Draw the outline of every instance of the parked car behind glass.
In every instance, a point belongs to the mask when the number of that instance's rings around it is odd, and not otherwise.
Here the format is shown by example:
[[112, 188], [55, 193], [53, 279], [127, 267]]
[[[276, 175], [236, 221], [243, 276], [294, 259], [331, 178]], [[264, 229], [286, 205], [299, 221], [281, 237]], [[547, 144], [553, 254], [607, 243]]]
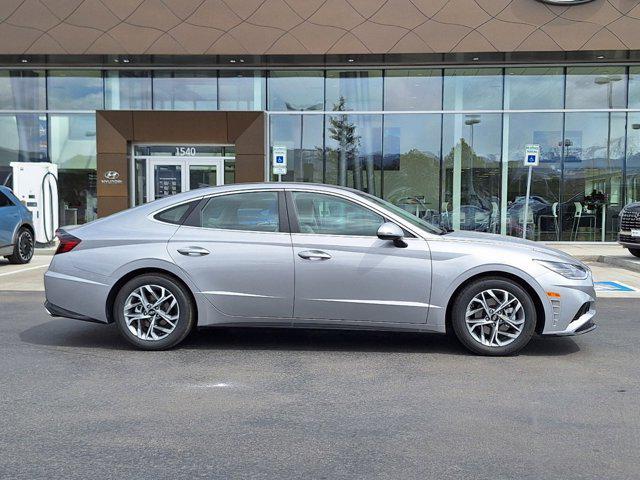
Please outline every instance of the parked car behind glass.
[[619, 244], [628, 249], [631, 254], [637, 257], [640, 257], [640, 202], [634, 202], [625, 206], [620, 213], [620, 227], [618, 241]]
[[31, 212], [23, 205], [10, 189], [4, 186], [0, 186], [0, 255], [8, 259], [10, 263], [21, 264], [28, 263], [31, 259], [33, 255], [35, 238]]

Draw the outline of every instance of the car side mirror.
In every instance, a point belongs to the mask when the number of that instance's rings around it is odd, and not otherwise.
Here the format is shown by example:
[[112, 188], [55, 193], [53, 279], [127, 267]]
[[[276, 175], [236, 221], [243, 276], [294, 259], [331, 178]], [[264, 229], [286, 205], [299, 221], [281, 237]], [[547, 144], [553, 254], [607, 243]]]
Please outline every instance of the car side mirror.
[[404, 241], [404, 232], [401, 227], [391, 222], [384, 222], [379, 228], [377, 232], [377, 236], [382, 240], [388, 240], [392, 241], [396, 247], [403, 248], [407, 247], [407, 243]]

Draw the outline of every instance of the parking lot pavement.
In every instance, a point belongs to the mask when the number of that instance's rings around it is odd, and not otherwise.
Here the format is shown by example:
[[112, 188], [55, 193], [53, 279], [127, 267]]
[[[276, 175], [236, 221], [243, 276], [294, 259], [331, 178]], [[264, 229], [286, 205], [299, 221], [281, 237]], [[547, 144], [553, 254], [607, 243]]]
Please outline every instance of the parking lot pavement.
[[42, 308], [42, 292], [0, 292], [0, 478], [21, 479], [219, 478], [436, 479], [636, 479], [640, 464], [637, 448], [640, 443], [640, 330], [637, 299], [604, 299], [599, 302], [598, 331], [574, 338], [534, 339], [519, 357], [489, 358], [472, 356], [445, 336], [399, 333], [255, 329], [208, 329], [195, 332], [182, 347], [167, 352], [144, 352], [130, 349], [113, 327], [47, 317]]
[[30, 263], [23, 265], [12, 265], [6, 260], [0, 257], [0, 290], [23, 291], [44, 291], [43, 276], [52, 258], [50, 255], [35, 255]]

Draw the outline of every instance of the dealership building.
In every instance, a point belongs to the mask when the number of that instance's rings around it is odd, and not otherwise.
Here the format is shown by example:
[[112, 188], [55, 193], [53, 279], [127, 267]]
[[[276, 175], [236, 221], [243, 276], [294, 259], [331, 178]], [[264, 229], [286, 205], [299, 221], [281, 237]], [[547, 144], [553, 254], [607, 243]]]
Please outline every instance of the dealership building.
[[[628, 0], [559, 1], [507, 0], [5, 0], [0, 8], [0, 184], [12, 185], [16, 162], [49, 162], [56, 166], [59, 224], [83, 223], [160, 197], [203, 186], [258, 181], [316, 182], [349, 186], [380, 196], [423, 218], [452, 227], [521, 236], [537, 240], [614, 241], [623, 205], [640, 198], [640, 3]], [[524, 163], [526, 146], [539, 145], [539, 165], [532, 167], [530, 209], [524, 210], [528, 171]], [[273, 174], [273, 149], [286, 151], [286, 175]]]

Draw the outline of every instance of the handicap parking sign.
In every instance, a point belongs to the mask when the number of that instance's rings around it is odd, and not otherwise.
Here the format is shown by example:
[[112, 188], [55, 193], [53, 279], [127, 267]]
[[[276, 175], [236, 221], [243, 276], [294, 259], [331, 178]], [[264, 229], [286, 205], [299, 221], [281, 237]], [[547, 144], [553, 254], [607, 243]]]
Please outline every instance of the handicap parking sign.
[[276, 155], [276, 163], [279, 164], [283, 164], [284, 162], [284, 157], [282, 155], [278, 155], [277, 157]]
[[525, 151], [524, 162], [525, 166], [539, 166], [540, 150], [540, 145], [533, 144], [529, 144], [525, 146]]

